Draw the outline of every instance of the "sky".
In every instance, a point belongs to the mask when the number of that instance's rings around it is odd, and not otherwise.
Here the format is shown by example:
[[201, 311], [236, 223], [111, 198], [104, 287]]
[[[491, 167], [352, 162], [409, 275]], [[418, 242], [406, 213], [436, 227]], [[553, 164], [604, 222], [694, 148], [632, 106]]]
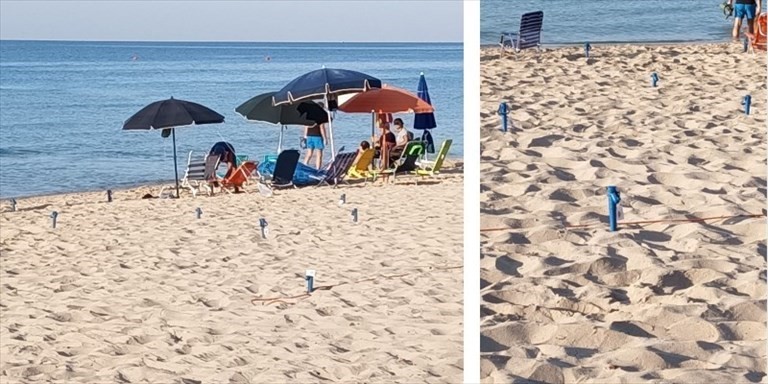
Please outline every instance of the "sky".
[[401, 0], [389, 1], [357, 0], [334, 1], [316, 0], [295, 1], [279, 0], [257, 1], [161, 1], [139, 0], [126, 1], [94, 0], [90, 1], [70, 0], [39, 1], [35, 0], [0, 0], [0, 40], [77, 40], [100, 41], [252, 41], [275, 42], [297, 41], [304, 42], [461, 42], [463, 38], [463, 5], [461, 0], [430, 1]]

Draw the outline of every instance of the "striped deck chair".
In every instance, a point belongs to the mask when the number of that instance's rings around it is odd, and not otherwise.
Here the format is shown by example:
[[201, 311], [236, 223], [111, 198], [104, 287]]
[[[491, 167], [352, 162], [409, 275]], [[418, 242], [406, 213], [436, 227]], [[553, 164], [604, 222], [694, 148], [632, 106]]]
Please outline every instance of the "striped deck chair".
[[323, 173], [325, 177], [310, 176], [314, 179], [320, 181], [316, 186], [320, 186], [324, 184], [336, 186], [342, 181], [349, 171], [356, 156], [356, 152], [349, 152], [347, 153], [339, 153]]
[[215, 176], [215, 171], [218, 165], [219, 160], [219, 156], [209, 156], [205, 154], [194, 156], [193, 151], [189, 151], [187, 168], [181, 184], [182, 187], [191, 189], [190, 190], [194, 197], [203, 189], [211, 196], [213, 190], [208, 182], [213, 180]]
[[522, 15], [520, 25], [519, 32], [502, 32], [500, 40], [500, 45], [502, 50], [502, 54], [508, 49], [512, 49], [516, 54], [524, 49], [535, 48], [541, 51], [541, 32], [543, 21], [543, 11], [538, 11], [527, 13]]

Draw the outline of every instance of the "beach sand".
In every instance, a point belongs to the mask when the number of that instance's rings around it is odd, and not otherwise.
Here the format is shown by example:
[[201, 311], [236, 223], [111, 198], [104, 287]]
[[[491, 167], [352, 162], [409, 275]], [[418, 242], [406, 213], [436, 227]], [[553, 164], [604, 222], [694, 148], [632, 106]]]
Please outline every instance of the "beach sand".
[[[499, 57], [498, 48], [481, 51], [481, 229], [502, 228], [481, 233], [481, 380], [485, 383], [530, 382], [563, 383], [733, 383], [766, 382], [766, 218], [731, 218], [698, 223], [661, 223], [620, 226], [618, 232], [608, 232], [606, 186], [617, 186], [621, 194], [625, 222], [632, 221], [765, 213], [766, 203], [766, 54], [744, 54], [740, 44], [711, 44], [705, 45], [593, 46], [591, 62], [586, 64], [581, 46]], [[496, 111], [501, 100], [510, 103], [510, 131], [503, 134]], [[752, 95], [752, 115], [745, 116], [739, 103], [746, 94]], [[655, 70], [660, 78], [657, 88], [651, 86], [650, 76]], [[564, 224], [596, 224], [586, 227], [564, 229]]]
[[[17, 212], [10, 212], [4, 201], [0, 215], [0, 382], [132, 383], [423, 382], [433, 383], [460, 382], [463, 376], [463, 269], [463, 180], [459, 168], [439, 182], [411, 184], [403, 177], [394, 185], [376, 184], [282, 190], [268, 198], [256, 193], [177, 199], [138, 199], [146, 192], [158, 195], [158, 187], [116, 191], [110, 204], [102, 192], [19, 199]], [[315, 291], [311, 296], [274, 302], [250, 302], [255, 298], [265, 299], [305, 294], [306, 269], [316, 269]], [[261, 216], [268, 221], [268, 239], [262, 240], [258, 223]], [[50, 211], [58, 211], [57, 229], [51, 229]], [[350, 209], [359, 208], [359, 223], [351, 223]], [[341, 193], [346, 194], [346, 205], [337, 205]], [[202, 218], [196, 219], [195, 208], [202, 208]]]

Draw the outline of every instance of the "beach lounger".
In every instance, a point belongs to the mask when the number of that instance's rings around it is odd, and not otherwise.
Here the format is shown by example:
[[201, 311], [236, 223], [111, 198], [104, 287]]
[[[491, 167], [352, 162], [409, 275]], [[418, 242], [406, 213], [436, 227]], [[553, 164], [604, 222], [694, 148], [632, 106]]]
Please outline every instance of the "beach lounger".
[[222, 189], [230, 193], [233, 193], [235, 188], [242, 188], [246, 184], [253, 174], [257, 172], [258, 163], [251, 161], [244, 161], [234, 172], [229, 178], [221, 180]]
[[356, 152], [350, 152], [346, 153], [341, 153], [337, 154], [334, 160], [323, 173], [324, 177], [310, 176], [319, 181], [318, 186], [325, 184], [335, 186], [342, 181], [349, 171], [356, 156]]
[[209, 195], [214, 191], [209, 184], [215, 177], [215, 171], [218, 165], [219, 160], [219, 156], [209, 156], [206, 154], [195, 156], [191, 150], [188, 156], [187, 168], [181, 184], [182, 187], [191, 189], [190, 190], [194, 197], [204, 188]]
[[452, 144], [452, 139], [448, 139], [442, 143], [437, 155], [435, 161], [429, 162], [424, 161], [419, 164], [419, 168], [414, 171], [413, 170], [413, 174], [424, 177], [437, 177], [443, 164], [445, 159]]
[[347, 179], [356, 180], [363, 179], [366, 183], [369, 178], [373, 179], [373, 173], [370, 172], [370, 168], [372, 164], [374, 157], [375, 153], [375, 149], [371, 148], [364, 151], [357, 163], [354, 164], [349, 170], [347, 174]]
[[768, 13], [761, 13], [758, 17], [754, 24], [754, 30], [749, 33], [746, 33], [746, 35], [749, 40], [751, 52], [754, 53], [756, 50], [761, 51], [767, 51], [766, 44], [767, 38], [766, 34], [768, 31], [767, 25], [768, 19]]
[[543, 21], [543, 11], [526, 13], [522, 15], [520, 25], [519, 32], [502, 32], [500, 40], [500, 44], [503, 54], [507, 49], [511, 49], [516, 53], [525, 49], [534, 48], [541, 49], [541, 32]]
[[410, 141], [406, 146], [401, 154], [401, 157], [393, 162], [389, 169], [378, 172], [377, 175], [379, 174], [387, 176], [393, 176], [393, 181], [397, 174], [411, 172], [417, 169], [416, 163], [425, 151], [425, 144], [420, 141]]
[[285, 150], [279, 154], [276, 161], [270, 184], [274, 188], [280, 188], [295, 187], [293, 183], [293, 177], [297, 167], [300, 155], [298, 150]]

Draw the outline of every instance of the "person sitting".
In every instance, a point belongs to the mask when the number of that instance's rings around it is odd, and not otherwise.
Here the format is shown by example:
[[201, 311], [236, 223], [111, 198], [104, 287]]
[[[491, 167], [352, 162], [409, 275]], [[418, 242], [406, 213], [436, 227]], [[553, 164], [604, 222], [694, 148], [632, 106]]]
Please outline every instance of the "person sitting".
[[399, 118], [396, 118], [393, 123], [395, 125], [396, 137], [396, 143], [395, 147], [391, 149], [390, 156], [390, 161], [396, 160], [400, 157], [408, 142], [412, 140], [413, 136], [404, 126], [403, 120]]
[[359, 148], [357, 150], [356, 156], [353, 162], [352, 161], [353, 166], [357, 164], [362, 156], [362, 155], [366, 150], [370, 149], [370, 144], [366, 141], [362, 141], [360, 144]]
[[379, 126], [381, 133], [378, 137], [372, 137], [372, 141], [376, 143], [375, 148], [375, 153], [374, 158], [383, 159], [382, 154], [383, 151], [389, 152], [395, 146], [397, 141], [395, 135], [390, 131], [389, 127], [389, 123], [381, 123]]

